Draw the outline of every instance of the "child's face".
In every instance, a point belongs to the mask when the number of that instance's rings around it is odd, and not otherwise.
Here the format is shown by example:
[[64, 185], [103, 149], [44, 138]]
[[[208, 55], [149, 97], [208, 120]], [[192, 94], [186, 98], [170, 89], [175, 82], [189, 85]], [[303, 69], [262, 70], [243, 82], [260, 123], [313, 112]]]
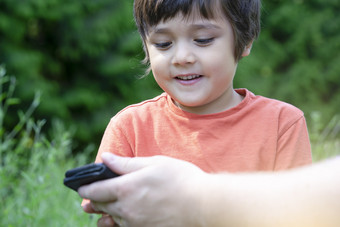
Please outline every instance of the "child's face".
[[[151, 66], [155, 79], [161, 88], [170, 95], [178, 106], [186, 111], [200, 114], [221, 112], [231, 107], [235, 101], [235, 95], [232, 82], [237, 66], [234, 56], [234, 39], [232, 27], [226, 19], [219, 17], [213, 20], [208, 20], [193, 16], [188, 19], [184, 19], [180, 14], [174, 18], [158, 24], [150, 29], [146, 41], [146, 45], [149, 55]], [[246, 56], [247, 52], [242, 55]]]

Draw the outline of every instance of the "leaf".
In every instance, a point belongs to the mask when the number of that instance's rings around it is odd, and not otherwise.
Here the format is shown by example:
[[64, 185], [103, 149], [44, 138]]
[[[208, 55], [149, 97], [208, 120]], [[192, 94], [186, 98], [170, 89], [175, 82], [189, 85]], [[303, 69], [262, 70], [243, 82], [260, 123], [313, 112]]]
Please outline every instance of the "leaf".
[[9, 105], [15, 105], [20, 104], [20, 99], [18, 98], [10, 98], [6, 100], [7, 105], [11, 106]]

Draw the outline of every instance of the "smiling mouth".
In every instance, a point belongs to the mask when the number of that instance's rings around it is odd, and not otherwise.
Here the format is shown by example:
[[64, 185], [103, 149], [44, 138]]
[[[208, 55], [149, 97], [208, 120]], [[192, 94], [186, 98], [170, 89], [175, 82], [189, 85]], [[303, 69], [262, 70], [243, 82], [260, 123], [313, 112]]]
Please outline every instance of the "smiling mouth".
[[198, 78], [203, 76], [201, 75], [187, 75], [185, 76], [177, 76], [176, 79], [183, 80], [185, 81], [197, 79]]

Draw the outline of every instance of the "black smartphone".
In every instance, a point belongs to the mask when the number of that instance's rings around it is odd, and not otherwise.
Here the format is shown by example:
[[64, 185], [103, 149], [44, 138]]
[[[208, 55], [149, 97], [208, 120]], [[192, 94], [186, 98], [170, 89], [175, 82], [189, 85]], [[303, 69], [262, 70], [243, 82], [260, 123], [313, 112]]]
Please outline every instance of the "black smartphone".
[[119, 175], [111, 171], [105, 164], [101, 163], [93, 163], [95, 164], [90, 164], [68, 170], [65, 174], [64, 183], [64, 185], [76, 191], [78, 191], [79, 187], [88, 184], [92, 183], [96, 181], [103, 180], [116, 177], [119, 176]]

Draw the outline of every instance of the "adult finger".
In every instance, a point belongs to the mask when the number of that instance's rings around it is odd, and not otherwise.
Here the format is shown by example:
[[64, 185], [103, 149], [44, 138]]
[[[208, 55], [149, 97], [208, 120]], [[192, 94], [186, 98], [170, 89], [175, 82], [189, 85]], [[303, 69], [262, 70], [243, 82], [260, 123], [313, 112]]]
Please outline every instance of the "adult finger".
[[[166, 157], [164, 157], [159, 156], [145, 157], [132, 157], [134, 158], [127, 157], [123, 157], [112, 154], [113, 153], [104, 152], [101, 157], [105, 165], [107, 165], [110, 169], [119, 174], [124, 175], [122, 174], [127, 174], [141, 169], [154, 164], [160, 164], [158, 163]], [[171, 159], [167, 156], [166, 159]]]
[[111, 182], [111, 181], [115, 181], [117, 179], [107, 179], [109, 180], [104, 180], [95, 182], [87, 185], [82, 186], [78, 189], [78, 193], [82, 198], [98, 202], [113, 202], [117, 200], [115, 193], [114, 194], [115, 189], [114, 189], [116, 184]]

